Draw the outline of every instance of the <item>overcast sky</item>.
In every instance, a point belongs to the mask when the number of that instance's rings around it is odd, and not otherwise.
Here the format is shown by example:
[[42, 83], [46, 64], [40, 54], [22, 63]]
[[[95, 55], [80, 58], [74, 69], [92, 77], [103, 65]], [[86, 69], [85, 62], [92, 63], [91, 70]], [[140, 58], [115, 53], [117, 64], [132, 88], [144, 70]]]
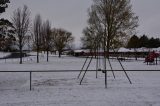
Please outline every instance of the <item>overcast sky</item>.
[[[87, 10], [90, 6], [92, 4], [92, 0], [10, 0], [9, 8], [7, 8], [5, 13], [3, 13], [0, 17], [4, 17], [5, 18], [10, 19], [11, 16], [14, 10], [19, 7], [23, 7], [24, 4], [26, 4], [29, 8], [31, 12], [32, 21], [36, 14], [41, 14], [43, 20], [49, 19], [52, 23], [52, 27], [63, 28], [71, 32], [72, 32], [73, 36], [75, 36], [76, 40], [75, 44], [80, 44], [80, 37], [82, 36], [82, 32], [83, 28], [85, 28], [87, 24], [86, 21], [88, 17], [87, 16]], [[150, 37], [159, 37], [160, 39], [160, 0], [131, 0], [131, 2], [133, 6], [133, 10], [139, 18], [139, 25], [141, 25], [137, 28], [138, 34], [139, 35], [145, 34], [149, 36]]]

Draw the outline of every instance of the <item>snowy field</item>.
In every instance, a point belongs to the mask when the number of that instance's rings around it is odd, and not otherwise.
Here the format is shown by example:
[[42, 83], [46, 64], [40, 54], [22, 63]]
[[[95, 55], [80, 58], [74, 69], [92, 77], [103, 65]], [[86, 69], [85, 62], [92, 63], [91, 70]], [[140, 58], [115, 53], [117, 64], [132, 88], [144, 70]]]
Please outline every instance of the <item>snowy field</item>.
[[[105, 89], [104, 84], [104, 75], [102, 72], [98, 72], [98, 78], [96, 79], [96, 72], [87, 72], [82, 84], [83, 85], [79, 85], [80, 80], [76, 78], [80, 72], [74, 71], [76, 72], [64, 72], [42, 73], [33, 73], [32, 78], [32, 91], [29, 90], [29, 73], [0, 73], [0, 106], [160, 106], [160, 72], [144, 72], [146, 71], [140, 72], [127, 72], [133, 84], [129, 84], [128, 80], [123, 72], [115, 72], [116, 79], [114, 79], [111, 72], [108, 73], [108, 87], [109, 88]], [[14, 59], [0, 60], [0, 71], [34, 71], [39, 70], [43, 71], [48, 70], [80, 70], [86, 58], [79, 58], [66, 56], [62, 56], [62, 58], [58, 58], [57, 56], [50, 55], [49, 62], [46, 62], [46, 58], [43, 53], [40, 57], [40, 63], [36, 64], [36, 56], [27, 57], [23, 59], [24, 64], [18, 64], [20, 59]], [[126, 69], [131, 70], [160, 70], [160, 65], [147, 65], [142, 61], [138, 61], [132, 60], [134, 61], [126, 61], [122, 63]], [[115, 60], [111, 60], [112, 66], [113, 64], [113, 69], [121, 70], [119, 63]], [[95, 69], [96, 65], [95, 66], [96, 61], [94, 59], [88, 69]], [[6, 55], [4, 53], [0, 53], [1, 58]]]

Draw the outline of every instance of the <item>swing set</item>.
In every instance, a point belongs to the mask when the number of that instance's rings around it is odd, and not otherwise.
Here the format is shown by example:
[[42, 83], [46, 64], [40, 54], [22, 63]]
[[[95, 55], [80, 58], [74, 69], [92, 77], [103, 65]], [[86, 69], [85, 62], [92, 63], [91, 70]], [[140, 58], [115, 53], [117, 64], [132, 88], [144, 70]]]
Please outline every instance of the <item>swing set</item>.
[[[108, 61], [110, 69], [111, 69], [114, 79], [115, 79], [115, 76], [112, 64], [111, 63], [109, 56], [109, 51], [106, 51], [107, 44], [106, 46], [106, 40], [104, 40], [106, 39], [102, 40], [103, 37], [97, 37], [99, 36], [95, 37], [95, 39], [93, 43], [93, 48], [95, 48], [91, 50], [91, 57], [89, 54], [86, 58], [79, 73], [77, 78], [80, 79], [80, 85], [81, 85], [87, 72], [94, 57], [95, 55], [96, 59], [96, 79], [98, 76], [98, 71], [102, 71], [105, 75], [105, 88], [107, 88], [107, 76], [108, 72], [106, 68], [107, 68], [107, 64], [106, 66], [107, 61]], [[118, 57], [117, 55], [116, 58], [116, 59], [120, 65], [122, 69], [122, 70], [125, 74], [125, 75], [127, 78], [130, 84], [132, 84], [132, 83], [127, 73], [124, 68], [124, 67]], [[103, 45], [103, 53], [104, 54], [100, 53], [100, 49]], [[111, 48], [115, 54], [116, 54], [116, 53], [114, 48], [110, 46], [110, 50]], [[103, 69], [102, 70], [101, 63], [101, 58], [103, 61], [102, 60], [103, 65]], [[108, 58], [107, 56], [108, 54]]]

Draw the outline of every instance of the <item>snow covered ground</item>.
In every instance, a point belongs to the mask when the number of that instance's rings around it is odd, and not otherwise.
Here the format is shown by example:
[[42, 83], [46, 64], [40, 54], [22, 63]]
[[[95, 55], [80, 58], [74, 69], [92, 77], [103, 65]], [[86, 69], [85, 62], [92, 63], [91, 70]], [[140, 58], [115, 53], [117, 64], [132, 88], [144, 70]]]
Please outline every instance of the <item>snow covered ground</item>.
[[[142, 71], [144, 72], [128, 72], [133, 84], [129, 84], [128, 80], [123, 72], [115, 72], [116, 79], [114, 79], [111, 72], [109, 72], [108, 77], [108, 87], [109, 88], [105, 89], [104, 84], [104, 75], [102, 72], [98, 72], [98, 79], [95, 78], [96, 72], [87, 72], [84, 80], [83, 81], [82, 85], [79, 85], [80, 80], [76, 78], [80, 72], [74, 71], [76, 72], [64, 72], [42, 73], [33, 73], [32, 78], [32, 91], [29, 90], [29, 73], [0, 73], [0, 106], [160, 106], [160, 72], [151, 72], [153, 71], [148, 72]], [[14, 59], [0, 60], [0, 71], [12, 71], [43, 70], [41, 71], [50, 70], [80, 70], [86, 58], [80, 58], [64, 56], [61, 59], [56, 56], [50, 55], [49, 61], [47, 64], [45, 55], [42, 54], [40, 57], [40, 63], [36, 64], [36, 57], [34, 56], [24, 58], [24, 64], [19, 65], [19, 59]], [[147, 65], [141, 61], [136, 61], [127, 61], [122, 63], [126, 69], [130, 70], [134, 69], [139, 70], [160, 70], [160, 65]], [[121, 69], [119, 64], [116, 60], [111, 60], [114, 69]], [[90, 69], [95, 69], [96, 65], [95, 66], [95, 61], [94, 59], [89, 68]]]

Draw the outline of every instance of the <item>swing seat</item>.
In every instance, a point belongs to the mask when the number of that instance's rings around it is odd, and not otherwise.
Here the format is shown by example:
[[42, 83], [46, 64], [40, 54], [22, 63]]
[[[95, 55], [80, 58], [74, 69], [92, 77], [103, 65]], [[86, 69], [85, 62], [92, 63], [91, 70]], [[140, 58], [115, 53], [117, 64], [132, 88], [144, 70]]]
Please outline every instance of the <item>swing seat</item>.
[[122, 58], [118, 58], [118, 60], [123, 61], [125, 61], [125, 58], [121, 57]]
[[101, 71], [100, 67], [98, 70], [99, 71]]
[[106, 73], [106, 71], [104, 70], [102, 70], [102, 73]]

